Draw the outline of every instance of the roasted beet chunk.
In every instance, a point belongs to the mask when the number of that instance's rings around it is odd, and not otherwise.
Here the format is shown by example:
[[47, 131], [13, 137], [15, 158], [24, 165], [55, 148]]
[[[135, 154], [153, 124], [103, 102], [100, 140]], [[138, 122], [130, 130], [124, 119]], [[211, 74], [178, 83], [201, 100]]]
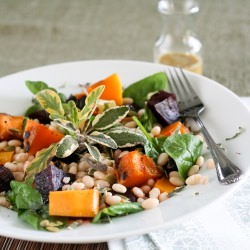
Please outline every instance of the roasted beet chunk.
[[8, 192], [6, 191], [10, 190], [10, 183], [13, 179], [14, 181], [14, 177], [11, 171], [3, 166], [0, 166], [0, 192], [4, 192], [2, 191]]
[[49, 117], [49, 113], [45, 110], [39, 110], [37, 111], [36, 111], [32, 113], [31, 113], [27, 116], [32, 119], [38, 119], [40, 123], [44, 124], [48, 124], [52, 121], [51, 120]]
[[180, 116], [179, 111], [178, 105], [177, 103], [175, 94], [166, 92], [167, 91], [160, 91], [153, 95], [152, 95], [147, 104], [149, 108], [153, 111], [156, 117], [165, 124], [167, 125], [172, 123], [176, 121], [179, 117]]
[[46, 169], [39, 173], [35, 175], [35, 182], [34, 180], [35, 188], [41, 193], [44, 203], [47, 203], [48, 201], [49, 192], [51, 191], [55, 191], [61, 189], [62, 185], [63, 185], [62, 180], [67, 174], [62, 170], [53, 165], [49, 165]]
[[85, 106], [85, 101], [86, 97], [84, 94], [82, 97], [78, 98], [75, 97], [77, 96], [71, 95], [67, 100], [68, 103], [70, 100], [73, 100], [78, 108], [81, 109]]

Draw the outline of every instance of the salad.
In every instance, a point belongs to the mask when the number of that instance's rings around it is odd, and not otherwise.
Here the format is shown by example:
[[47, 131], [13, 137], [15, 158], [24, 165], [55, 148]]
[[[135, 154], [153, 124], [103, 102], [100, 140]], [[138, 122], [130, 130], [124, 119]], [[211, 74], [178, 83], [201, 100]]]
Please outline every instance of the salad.
[[43, 82], [26, 81], [26, 85], [33, 94], [32, 104], [24, 115], [16, 116], [10, 114], [0, 113], [0, 205], [4, 206], [17, 212], [18, 217], [37, 229], [55, 232], [63, 228], [72, 228], [88, 221], [92, 223], [101, 223], [110, 222], [113, 217], [122, 216], [148, 209], [152, 209], [189, 185], [198, 184], [205, 184], [208, 180], [206, 176], [202, 176], [199, 172], [204, 165], [210, 168], [215, 167], [211, 158], [206, 161], [202, 155], [204, 144], [201, 136], [188, 125], [187, 119], [180, 114], [175, 94], [168, 91], [168, 81], [165, 73], [159, 72], [138, 81], [123, 89], [119, 76], [115, 73], [98, 82], [84, 86], [82, 93], [66, 96]]

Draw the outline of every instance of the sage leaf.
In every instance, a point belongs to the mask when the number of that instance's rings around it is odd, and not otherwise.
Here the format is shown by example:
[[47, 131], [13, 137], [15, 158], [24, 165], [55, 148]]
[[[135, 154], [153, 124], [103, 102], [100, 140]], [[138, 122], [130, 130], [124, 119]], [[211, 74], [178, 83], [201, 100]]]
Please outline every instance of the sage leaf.
[[98, 143], [105, 146], [115, 149], [117, 148], [117, 144], [115, 140], [114, 140], [109, 136], [103, 133], [96, 131], [95, 131], [90, 134], [86, 136], [87, 138], [88, 139], [95, 142], [96, 143]]
[[84, 144], [93, 158], [97, 161], [99, 161], [101, 156], [100, 152], [97, 147], [91, 145], [85, 142]]
[[77, 139], [69, 135], [66, 135], [58, 144], [56, 152], [56, 156], [60, 158], [64, 158], [67, 157], [73, 153], [79, 146]]
[[163, 147], [168, 154], [175, 162], [177, 166], [179, 174], [184, 180], [187, 178], [187, 174], [189, 170], [195, 163], [197, 159], [200, 155], [202, 150], [202, 145], [203, 145], [202, 141], [195, 136], [191, 134], [174, 134], [174, 135], [167, 137], [163, 145]]
[[99, 99], [104, 90], [105, 86], [103, 85], [102, 85], [98, 87], [94, 89], [93, 89], [87, 97], [85, 101], [85, 105], [81, 111], [79, 112], [79, 116], [78, 116], [81, 128], [82, 127], [83, 127], [91, 111], [94, 112], [94, 108], [98, 99]]
[[67, 121], [63, 119], [55, 119], [54, 122], [56, 125], [64, 129], [64, 131], [65, 129], [67, 133], [71, 135], [75, 135], [77, 130], [73, 123], [71, 121]]
[[70, 121], [77, 127], [78, 127], [79, 120], [78, 117], [78, 109], [75, 102], [72, 100], [71, 99], [68, 103], [63, 105], [64, 110], [66, 119]]
[[130, 147], [132, 147], [139, 144], [143, 145], [146, 144], [147, 141], [145, 136], [141, 132], [137, 127], [137, 129], [133, 129], [125, 127], [116, 127], [106, 132], [106, 134], [110, 136], [116, 143], [119, 148]]
[[125, 106], [120, 106], [122, 107], [117, 106], [115, 107], [110, 108], [102, 113], [97, 115], [93, 121], [92, 123], [92, 127], [99, 130], [105, 130], [110, 128], [118, 123], [128, 114], [129, 110], [129, 108]]
[[30, 164], [26, 171], [25, 183], [30, 184], [30, 185], [33, 183], [35, 174], [40, 172], [46, 168], [48, 166], [49, 162], [55, 155], [57, 147], [57, 144], [52, 144], [47, 148], [43, 149], [37, 153], [36, 157]]
[[54, 115], [58, 115], [60, 117], [64, 115], [64, 110], [62, 105], [61, 100], [57, 93], [51, 90], [47, 89], [39, 92], [36, 96], [36, 98], [39, 102], [42, 107], [50, 114], [56, 116]]

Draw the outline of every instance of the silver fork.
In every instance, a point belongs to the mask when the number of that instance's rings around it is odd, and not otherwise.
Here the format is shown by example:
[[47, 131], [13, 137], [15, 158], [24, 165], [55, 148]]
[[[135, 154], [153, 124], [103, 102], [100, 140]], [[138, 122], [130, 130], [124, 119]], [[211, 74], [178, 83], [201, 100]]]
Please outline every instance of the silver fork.
[[213, 159], [215, 164], [217, 176], [220, 183], [225, 184], [230, 184], [238, 181], [241, 177], [243, 173], [233, 162], [231, 162], [215, 142], [207, 130], [200, 118], [200, 114], [204, 111], [205, 108], [202, 102], [193, 89], [190, 83], [182, 69], [173, 68], [172, 71], [169, 67], [167, 74], [171, 91], [176, 94], [178, 103], [179, 105], [180, 113], [187, 117], [195, 119], [199, 126], [207, 144], [209, 148]]

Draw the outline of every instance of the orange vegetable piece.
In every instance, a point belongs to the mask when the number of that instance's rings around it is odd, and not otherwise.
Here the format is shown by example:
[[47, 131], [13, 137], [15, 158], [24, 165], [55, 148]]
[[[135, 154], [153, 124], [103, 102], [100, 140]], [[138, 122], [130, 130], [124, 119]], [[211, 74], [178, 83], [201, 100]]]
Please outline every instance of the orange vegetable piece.
[[158, 189], [162, 192], [160, 193], [164, 192], [171, 193], [174, 189], [175, 191], [176, 186], [170, 183], [168, 178], [164, 176], [164, 177], [161, 178], [157, 180], [154, 186], [155, 187], [160, 188]]
[[32, 120], [27, 120], [26, 127], [25, 125], [24, 140], [24, 147], [26, 151], [27, 152], [31, 155], [35, 155], [40, 150], [48, 147], [53, 143], [59, 142], [64, 136], [64, 134], [58, 131], [50, 129], [50, 128], [42, 124], [40, 124]]
[[175, 133], [175, 132], [179, 130], [179, 133], [184, 134], [185, 134], [189, 133], [189, 129], [182, 123], [179, 121], [177, 121], [167, 126], [162, 129], [159, 136], [157, 137], [164, 136], [170, 136]]
[[1, 151], [0, 154], [0, 165], [2, 165], [7, 162], [11, 162], [13, 161], [13, 157], [15, 152], [13, 151]]
[[[114, 100], [116, 103], [116, 105], [121, 105], [123, 104], [122, 89], [122, 84], [118, 75], [119, 74], [114, 73], [108, 77], [91, 85], [88, 87], [87, 88], [88, 93], [90, 93], [92, 90], [101, 85], [105, 85], [105, 88], [100, 98], [100, 99], [109, 100]], [[85, 93], [81, 93], [74, 96], [78, 99], [85, 95]]]
[[147, 180], [151, 178], [156, 179], [162, 176], [162, 173], [155, 163], [151, 158], [146, 155], [144, 155], [137, 151], [131, 151], [122, 157], [118, 166], [117, 173], [117, 178], [118, 183], [122, 184], [127, 187], [131, 187], [143, 185]]
[[0, 113], [0, 141], [4, 140], [17, 139], [22, 139], [23, 133], [23, 126], [24, 116], [12, 116], [4, 113]]
[[89, 189], [87, 190], [78, 190], [56, 191], [51, 191], [49, 195], [49, 214], [52, 216], [57, 216], [80, 217], [94, 217], [99, 211], [99, 191], [96, 189]]

